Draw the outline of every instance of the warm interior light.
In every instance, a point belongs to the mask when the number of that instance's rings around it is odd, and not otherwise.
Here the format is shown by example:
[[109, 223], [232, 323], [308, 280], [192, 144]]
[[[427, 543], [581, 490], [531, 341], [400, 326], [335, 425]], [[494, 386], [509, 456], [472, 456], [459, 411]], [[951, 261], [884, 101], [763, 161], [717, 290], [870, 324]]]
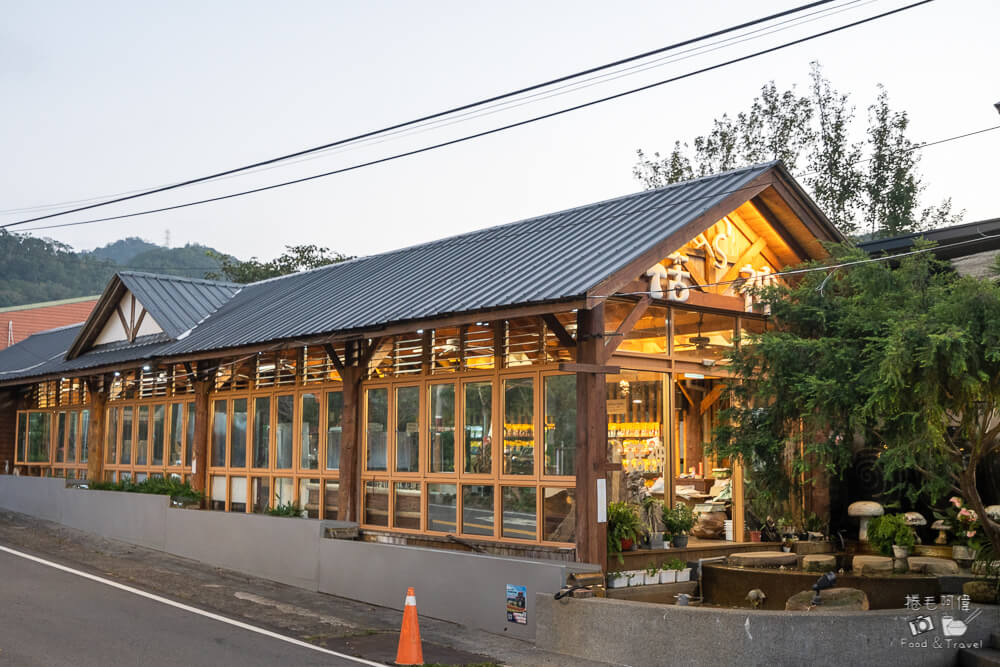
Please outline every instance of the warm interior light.
[[689, 373], [687, 372], [683, 374], [683, 378], [690, 379], [703, 379], [706, 377], [702, 374], [698, 373]]

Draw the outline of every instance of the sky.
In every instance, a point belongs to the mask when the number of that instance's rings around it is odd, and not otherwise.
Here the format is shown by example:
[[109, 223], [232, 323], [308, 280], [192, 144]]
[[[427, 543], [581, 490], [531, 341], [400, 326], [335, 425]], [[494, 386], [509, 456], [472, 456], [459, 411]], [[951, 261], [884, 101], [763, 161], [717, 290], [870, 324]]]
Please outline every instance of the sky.
[[[31, 2], [4, 0], [0, 34], [0, 148], [0, 224], [58, 209], [11, 210], [81, 200], [172, 183], [352, 136], [629, 56], [790, 8], [791, 0], [674, 2], [524, 1], [312, 1]], [[819, 60], [833, 86], [850, 94], [861, 122], [881, 83], [888, 89], [892, 108], [908, 111], [912, 140], [932, 141], [1000, 124], [994, 104], [1000, 100], [1000, 3], [995, 0], [938, 0], [879, 21], [577, 112], [431, 152], [238, 199], [118, 221], [30, 232], [87, 250], [130, 235], [175, 246], [198, 242], [241, 257], [274, 258], [287, 245], [312, 243], [351, 255], [366, 255], [641, 191], [632, 173], [636, 149], [668, 151], [673, 144], [707, 132], [714, 117], [743, 110], [767, 80], [806, 91], [810, 61]], [[483, 115], [282, 166], [16, 229], [166, 206], [324, 172], [470, 134], [691, 71], [909, 3], [901, 0], [839, 0], [806, 23], [702, 53], [685, 53], [640, 73]], [[1000, 217], [999, 130], [920, 151], [928, 204], [949, 196], [969, 221]]]

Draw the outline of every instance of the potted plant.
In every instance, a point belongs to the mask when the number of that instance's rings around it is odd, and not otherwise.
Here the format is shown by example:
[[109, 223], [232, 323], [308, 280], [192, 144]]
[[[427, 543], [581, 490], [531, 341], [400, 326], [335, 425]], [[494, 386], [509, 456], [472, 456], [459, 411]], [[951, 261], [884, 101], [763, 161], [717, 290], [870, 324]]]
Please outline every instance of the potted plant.
[[904, 558], [908, 557], [916, 541], [912, 528], [907, 524], [905, 514], [892, 514], [874, 517], [870, 522], [868, 528], [868, 540], [871, 545], [884, 555], [893, 555], [897, 558]]
[[616, 571], [618, 570], [608, 572], [607, 579], [608, 588], [624, 588], [629, 586], [629, 581], [631, 577], [629, 573], [625, 571]]
[[690, 581], [691, 575], [691, 568], [687, 566], [687, 563], [678, 559], [679, 560], [674, 561], [673, 566], [676, 571], [676, 581], [679, 583]]
[[652, 549], [660, 549], [664, 548], [664, 528], [662, 520], [662, 511], [663, 503], [652, 496], [647, 496], [643, 499], [641, 508], [642, 520], [645, 530], [649, 537], [649, 547]]
[[943, 516], [935, 513], [938, 517], [947, 521], [954, 534], [952, 550], [952, 558], [962, 564], [971, 564], [982, 544], [982, 529], [978, 516], [975, 511], [965, 506], [962, 498], [952, 496], [947, 513]]
[[644, 584], [644, 574], [642, 570], [628, 570], [624, 572], [629, 578], [629, 586], [632, 587], [636, 586], [640, 586]]
[[651, 561], [643, 571], [643, 584], [646, 585], [658, 584], [661, 582], [660, 569], [656, 563]]
[[661, 583], [674, 583], [676, 580], [676, 570], [672, 568], [673, 562], [672, 560], [664, 563], [661, 567]]
[[642, 529], [636, 509], [630, 504], [623, 502], [613, 502], [608, 505], [607, 514], [607, 547], [609, 555], [615, 554], [620, 565], [625, 563], [621, 552], [630, 549], [642, 534]]
[[679, 501], [672, 509], [665, 506], [663, 510], [663, 522], [665, 527], [665, 531], [671, 535], [671, 539], [673, 547], [683, 548], [687, 546], [688, 539], [687, 534], [693, 527], [695, 522], [693, 510], [687, 505]]

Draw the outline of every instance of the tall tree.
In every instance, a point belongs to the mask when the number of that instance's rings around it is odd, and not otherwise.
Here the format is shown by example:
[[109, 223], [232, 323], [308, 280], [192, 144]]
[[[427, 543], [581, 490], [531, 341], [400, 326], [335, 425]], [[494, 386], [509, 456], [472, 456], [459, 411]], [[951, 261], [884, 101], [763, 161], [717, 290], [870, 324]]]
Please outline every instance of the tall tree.
[[964, 212], [953, 213], [949, 198], [934, 206], [921, 207], [920, 198], [925, 186], [919, 172], [918, 145], [905, 136], [910, 122], [905, 111], [892, 111], [885, 88], [880, 85], [877, 99], [868, 109], [868, 122], [863, 141], [853, 140], [855, 111], [848, 94], [834, 90], [815, 61], [810, 68], [810, 87], [807, 95], [799, 95], [794, 87], [780, 92], [773, 81], [764, 85], [748, 110], [715, 119], [709, 132], [686, 143], [675, 141], [673, 150], [665, 156], [657, 152], [651, 158], [640, 148], [633, 174], [649, 188], [776, 159], [781, 160], [811, 192], [818, 205], [846, 235], [888, 236], [959, 222]]
[[264, 262], [255, 257], [242, 261], [210, 250], [207, 254], [221, 263], [219, 271], [206, 272], [206, 278], [232, 281], [238, 283], [250, 283], [296, 272], [315, 268], [352, 259], [352, 257], [312, 244], [285, 247], [286, 251], [274, 259]]
[[[758, 490], [774, 498], [786, 497], [798, 480], [817, 471], [840, 472], [849, 460], [852, 444], [859, 440], [879, 451], [878, 462], [886, 479], [896, 481], [894, 491], [915, 502], [920, 497], [936, 503], [950, 494], [959, 494], [978, 515], [995, 554], [1000, 554], [1000, 524], [987, 516], [977, 483], [977, 469], [1000, 451], [1000, 286], [992, 280], [957, 276], [927, 253], [904, 258], [896, 269], [883, 262], [869, 262], [836, 271], [807, 273], [796, 285], [767, 288], [760, 293], [773, 312], [773, 328], [746, 341], [730, 356], [735, 380], [729, 384], [731, 403], [708, 448], [717, 455], [741, 459]], [[837, 249], [838, 261], [867, 259], [861, 250]], [[793, 474], [773, 463], [788, 460]]]

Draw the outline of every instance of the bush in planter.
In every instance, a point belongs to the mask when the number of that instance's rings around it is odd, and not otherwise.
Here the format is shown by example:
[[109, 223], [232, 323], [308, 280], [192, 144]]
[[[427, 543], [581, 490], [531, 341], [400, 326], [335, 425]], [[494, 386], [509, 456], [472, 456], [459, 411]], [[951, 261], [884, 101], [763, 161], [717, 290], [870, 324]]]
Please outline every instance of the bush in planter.
[[893, 554], [893, 546], [912, 548], [915, 544], [915, 535], [911, 527], [906, 524], [905, 514], [892, 514], [872, 518], [869, 523], [868, 530], [868, 540], [871, 545], [884, 555], [889, 556]]
[[613, 502], [608, 505], [607, 514], [607, 547], [609, 555], [617, 555], [618, 564], [623, 564], [624, 560], [621, 553], [623, 546], [623, 542], [630, 543], [636, 542], [642, 534], [642, 528], [635, 507], [625, 502]]
[[273, 516], [301, 518], [302, 514], [302, 511], [298, 506], [291, 502], [284, 504], [279, 504], [272, 508], [270, 507], [265, 510], [265, 514]]
[[669, 572], [670, 581], [685, 582], [690, 580], [690, 568], [688, 568], [686, 562], [678, 558], [674, 558], [664, 564], [663, 568], [665, 572]]
[[[679, 501], [673, 508], [664, 507], [663, 512], [663, 520], [665, 528], [665, 533], [669, 534], [675, 541], [674, 546], [682, 546], [679, 542], [687, 543], [686, 535], [693, 528], [695, 521], [693, 510], [689, 506]], [[680, 541], [676, 538], [684, 538]]]
[[183, 505], [194, 504], [200, 504], [204, 498], [204, 494], [193, 489], [189, 483], [180, 481], [174, 478], [152, 477], [137, 483], [127, 479], [116, 482], [97, 480], [88, 481], [86, 485], [89, 489], [164, 495], [170, 496], [171, 500]]

